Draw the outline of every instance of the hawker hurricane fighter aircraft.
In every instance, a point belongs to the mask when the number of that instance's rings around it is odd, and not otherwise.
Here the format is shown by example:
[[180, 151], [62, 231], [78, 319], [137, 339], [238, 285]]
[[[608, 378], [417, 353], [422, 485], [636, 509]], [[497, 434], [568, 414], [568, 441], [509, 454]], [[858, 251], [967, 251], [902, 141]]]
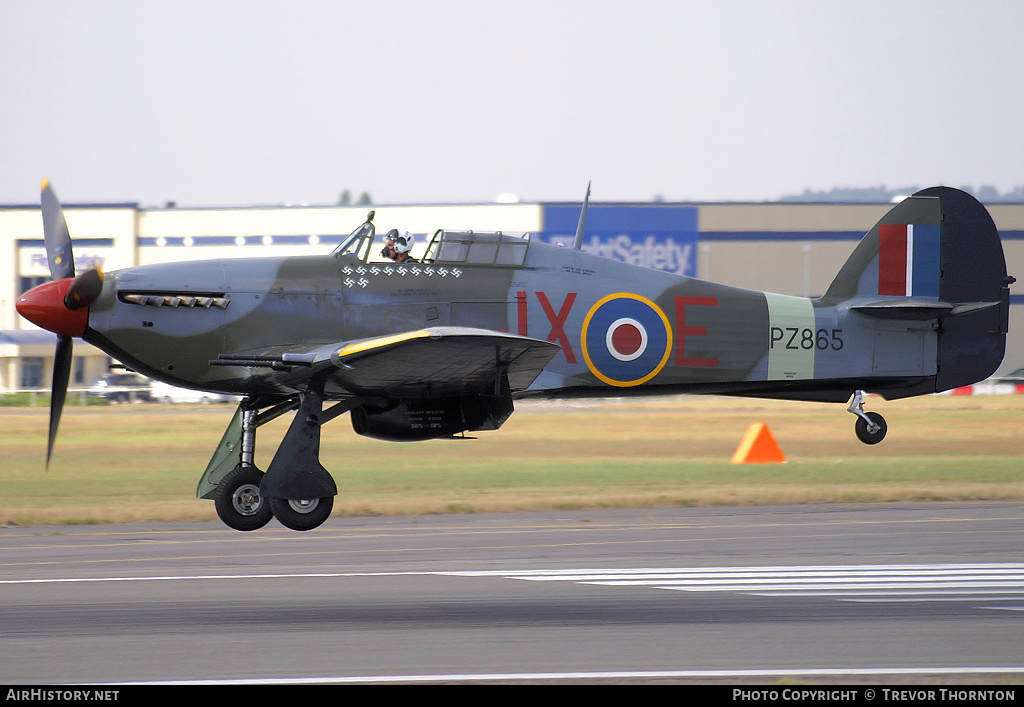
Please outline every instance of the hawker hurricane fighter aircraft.
[[[812, 299], [739, 289], [622, 263], [582, 251], [586, 211], [585, 200], [573, 248], [550, 245], [524, 234], [437, 230], [421, 257], [400, 262], [383, 256], [403, 248], [397, 238], [382, 254], [372, 215], [331, 253], [315, 256], [226, 259], [138, 266], [104, 274], [94, 269], [75, 277], [72, 246], [60, 204], [45, 182], [41, 208], [52, 281], [27, 292], [16, 304], [23, 317], [57, 334], [47, 464], [51, 455], [68, 383], [73, 338], [80, 337], [135, 371], [176, 386], [244, 397], [198, 485], [197, 496], [214, 500], [220, 519], [237, 530], [256, 530], [274, 517], [296, 531], [315, 528], [329, 516], [338, 487], [319, 461], [321, 426], [347, 411], [356, 433], [384, 440], [424, 440], [501, 427], [517, 398], [700, 393], [849, 403], [859, 439], [873, 445], [887, 433], [881, 415], [863, 410], [865, 390], [890, 400], [946, 390], [985, 379], [996, 370], [1004, 354], [1011, 277], [1007, 277], [999, 234], [985, 208], [967, 193], [942, 186], [923, 190], [893, 207], [863, 238], [823, 296]], [[295, 415], [265, 473], [254, 465], [255, 431], [268, 421], [289, 412]]]

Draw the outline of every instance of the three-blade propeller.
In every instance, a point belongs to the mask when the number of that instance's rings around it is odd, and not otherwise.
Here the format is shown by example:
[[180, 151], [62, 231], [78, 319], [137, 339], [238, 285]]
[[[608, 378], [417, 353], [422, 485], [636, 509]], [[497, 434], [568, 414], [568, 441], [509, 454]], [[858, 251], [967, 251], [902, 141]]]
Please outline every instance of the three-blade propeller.
[[48, 468], [67, 392], [73, 360], [73, 337], [84, 334], [87, 321], [87, 309], [101, 294], [103, 283], [103, 271], [93, 268], [76, 278], [72, 243], [61, 205], [48, 181], [43, 180], [41, 196], [41, 207], [44, 230], [44, 239], [52, 282], [41, 285], [22, 296], [16, 305], [19, 312], [32, 322], [58, 334], [53, 369], [48, 442], [46, 462]]

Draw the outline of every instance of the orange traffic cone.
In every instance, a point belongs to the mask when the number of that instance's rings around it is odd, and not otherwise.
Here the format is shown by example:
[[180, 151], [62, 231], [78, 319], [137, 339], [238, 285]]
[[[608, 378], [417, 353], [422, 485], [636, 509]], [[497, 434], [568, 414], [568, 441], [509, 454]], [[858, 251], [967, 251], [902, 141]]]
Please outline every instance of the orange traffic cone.
[[748, 429], [731, 459], [731, 463], [735, 464], [748, 463], [774, 463], [787, 462], [786, 458], [771, 432], [765, 423], [752, 423]]

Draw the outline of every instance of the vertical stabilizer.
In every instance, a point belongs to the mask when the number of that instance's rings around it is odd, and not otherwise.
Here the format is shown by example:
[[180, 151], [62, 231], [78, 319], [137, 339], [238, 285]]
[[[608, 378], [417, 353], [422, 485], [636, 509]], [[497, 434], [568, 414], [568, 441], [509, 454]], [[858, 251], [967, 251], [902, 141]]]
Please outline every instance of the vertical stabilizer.
[[919, 193], [902, 201], [892, 209], [866, 234], [827, 290], [824, 299], [836, 303], [856, 297], [906, 297], [939, 298], [942, 221], [941, 199]]
[[895, 206], [862, 239], [821, 300], [833, 306], [848, 302], [850, 309], [863, 316], [881, 320], [917, 321], [916, 327], [930, 321], [938, 336], [936, 391], [941, 391], [975, 382], [992, 375], [1004, 357], [1009, 302], [1009, 284], [1015, 281], [1007, 276], [1004, 255], [998, 231], [985, 207], [966, 192], [947, 187], [934, 187], [920, 191]]

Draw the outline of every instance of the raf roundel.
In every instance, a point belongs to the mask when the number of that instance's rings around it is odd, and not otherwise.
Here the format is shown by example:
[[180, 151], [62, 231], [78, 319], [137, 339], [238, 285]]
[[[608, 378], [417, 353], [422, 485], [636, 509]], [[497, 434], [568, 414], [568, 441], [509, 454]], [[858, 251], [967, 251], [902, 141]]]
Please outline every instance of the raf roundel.
[[641, 296], [627, 293], [617, 293], [603, 298], [594, 305], [587, 314], [582, 327], [581, 340], [583, 355], [589, 369], [600, 380], [610, 385], [625, 387], [639, 385], [649, 380], [659, 373], [669, 358], [672, 345], [672, 331], [667, 317], [653, 302]]

